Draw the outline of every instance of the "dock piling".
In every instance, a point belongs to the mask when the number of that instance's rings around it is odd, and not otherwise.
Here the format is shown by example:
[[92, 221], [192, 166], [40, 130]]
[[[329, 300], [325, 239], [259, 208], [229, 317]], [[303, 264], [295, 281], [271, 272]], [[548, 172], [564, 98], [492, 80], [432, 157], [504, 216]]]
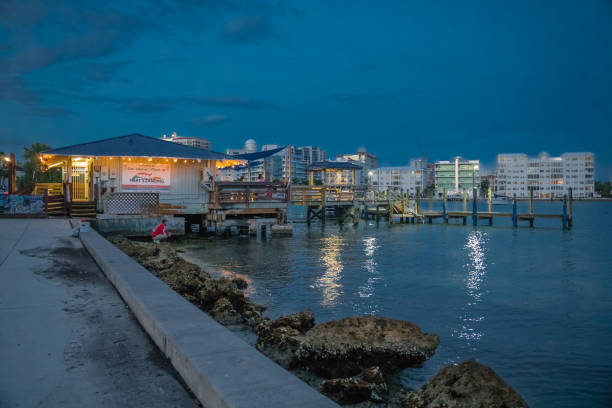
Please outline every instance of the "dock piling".
[[569, 188], [569, 213], [568, 224], [568, 228], [571, 228], [573, 225], [573, 189], [571, 188]]
[[464, 188], [462, 192], [463, 206], [463, 212], [466, 212], [467, 210], [467, 192], [465, 188]]
[[514, 194], [513, 197], [513, 208], [512, 217], [513, 227], [517, 227], [518, 225], [517, 207], [517, 203], [516, 194]]
[[447, 206], [446, 208], [447, 202], [447, 194], [446, 187], [444, 187], [443, 192], [443, 203], [442, 213], [443, 221], [444, 223], [448, 223], [447, 210]]
[[477, 190], [474, 186], [473, 191], [473, 203], [472, 214], [473, 226], [477, 226]]
[[563, 227], [564, 229], [568, 228], [568, 223], [567, 204], [567, 195], [566, 193], [563, 197], [563, 210], [562, 221]]
[[[488, 189], [488, 212], [492, 213], [492, 190], [490, 186]], [[492, 218], [491, 219], [492, 221]]]

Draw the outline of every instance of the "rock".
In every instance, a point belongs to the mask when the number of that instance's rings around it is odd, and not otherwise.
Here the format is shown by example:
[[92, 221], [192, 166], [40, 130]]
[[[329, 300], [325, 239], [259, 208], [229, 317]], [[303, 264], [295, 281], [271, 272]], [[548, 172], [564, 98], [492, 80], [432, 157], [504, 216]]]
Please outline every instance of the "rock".
[[523, 399], [513, 388], [495, 373], [492, 369], [481, 364], [472, 359], [456, 365], [448, 366], [442, 369], [427, 383], [419, 391], [408, 393], [403, 399], [401, 407], [406, 408], [435, 408], [439, 407], [458, 408], [518, 408], [529, 407]]
[[353, 377], [336, 379], [325, 380], [321, 386], [321, 392], [334, 400], [340, 404], [356, 404], [364, 401], [385, 402], [388, 396], [388, 389], [382, 371], [379, 367], [370, 367], [365, 369], [359, 374]]
[[311, 310], [306, 310], [304, 311], [280, 317], [270, 324], [272, 328], [281, 327], [290, 327], [297, 330], [302, 333], [305, 333], [309, 330], [314, 327], [315, 323], [315, 319], [314, 314]]
[[264, 308], [249, 301], [242, 291], [249, 285], [243, 278], [228, 278], [214, 279], [199, 267], [185, 260], [178, 254], [178, 250], [169, 245], [158, 245], [148, 242], [135, 242], [121, 236], [116, 236], [108, 239], [114, 244], [186, 299], [206, 312], [223, 324], [246, 324], [253, 328], [260, 324], [262, 319], [261, 314]]
[[418, 366], [433, 355], [439, 343], [437, 335], [423, 333], [419, 327], [411, 323], [399, 320], [374, 316], [352, 317], [317, 325], [304, 333], [295, 328], [296, 317], [281, 317], [273, 322], [264, 322], [258, 329], [258, 336], [257, 348], [286, 368], [307, 367], [323, 378], [338, 378], [355, 376], [367, 367], [378, 366], [386, 373], [393, 373], [410, 366]]
[[211, 316], [220, 323], [226, 325], [235, 325], [243, 323], [243, 319], [236, 311], [229, 300], [226, 298], [221, 298], [216, 301], [214, 306], [211, 311]]

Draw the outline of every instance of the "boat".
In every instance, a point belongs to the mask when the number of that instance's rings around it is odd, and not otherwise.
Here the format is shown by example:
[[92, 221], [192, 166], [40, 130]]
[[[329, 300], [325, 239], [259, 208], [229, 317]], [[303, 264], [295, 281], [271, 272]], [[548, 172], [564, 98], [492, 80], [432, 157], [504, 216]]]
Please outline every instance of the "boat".
[[494, 194], [492, 201], [492, 204], [495, 205], [508, 205], [512, 203], [512, 201], [509, 197], [502, 195]]

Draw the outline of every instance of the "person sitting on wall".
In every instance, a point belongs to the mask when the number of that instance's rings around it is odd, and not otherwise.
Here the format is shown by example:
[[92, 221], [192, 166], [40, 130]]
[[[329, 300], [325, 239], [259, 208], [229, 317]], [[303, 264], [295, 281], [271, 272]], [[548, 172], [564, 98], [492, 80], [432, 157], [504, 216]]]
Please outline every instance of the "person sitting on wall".
[[154, 243], [158, 244], [159, 243], [161, 239], [165, 239], [170, 237], [171, 235], [170, 231], [166, 231], [166, 227], [167, 221], [166, 219], [162, 219], [161, 223], [153, 230], [152, 234], [152, 238], [154, 242]]

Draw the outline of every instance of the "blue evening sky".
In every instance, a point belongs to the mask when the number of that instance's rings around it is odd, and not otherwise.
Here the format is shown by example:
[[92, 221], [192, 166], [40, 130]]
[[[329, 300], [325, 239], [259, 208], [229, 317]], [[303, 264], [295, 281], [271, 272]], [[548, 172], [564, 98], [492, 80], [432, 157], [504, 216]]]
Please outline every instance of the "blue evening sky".
[[250, 137], [260, 144], [269, 143], [321, 146], [331, 154], [350, 153], [363, 146], [379, 156], [381, 165], [400, 165], [419, 155], [418, 138], [430, 159], [450, 159], [457, 155], [481, 159], [491, 169], [497, 152], [523, 152], [534, 155], [545, 150], [554, 155], [567, 151], [595, 151], [597, 179], [612, 178], [612, 1], [604, 0], [363, 1], [215, 0], [89, 1], [0, 0], [0, 150], [22, 152], [22, 147], [38, 140], [54, 147], [136, 132], [157, 137], [175, 130], [181, 135], [209, 138], [215, 151], [240, 146]]

